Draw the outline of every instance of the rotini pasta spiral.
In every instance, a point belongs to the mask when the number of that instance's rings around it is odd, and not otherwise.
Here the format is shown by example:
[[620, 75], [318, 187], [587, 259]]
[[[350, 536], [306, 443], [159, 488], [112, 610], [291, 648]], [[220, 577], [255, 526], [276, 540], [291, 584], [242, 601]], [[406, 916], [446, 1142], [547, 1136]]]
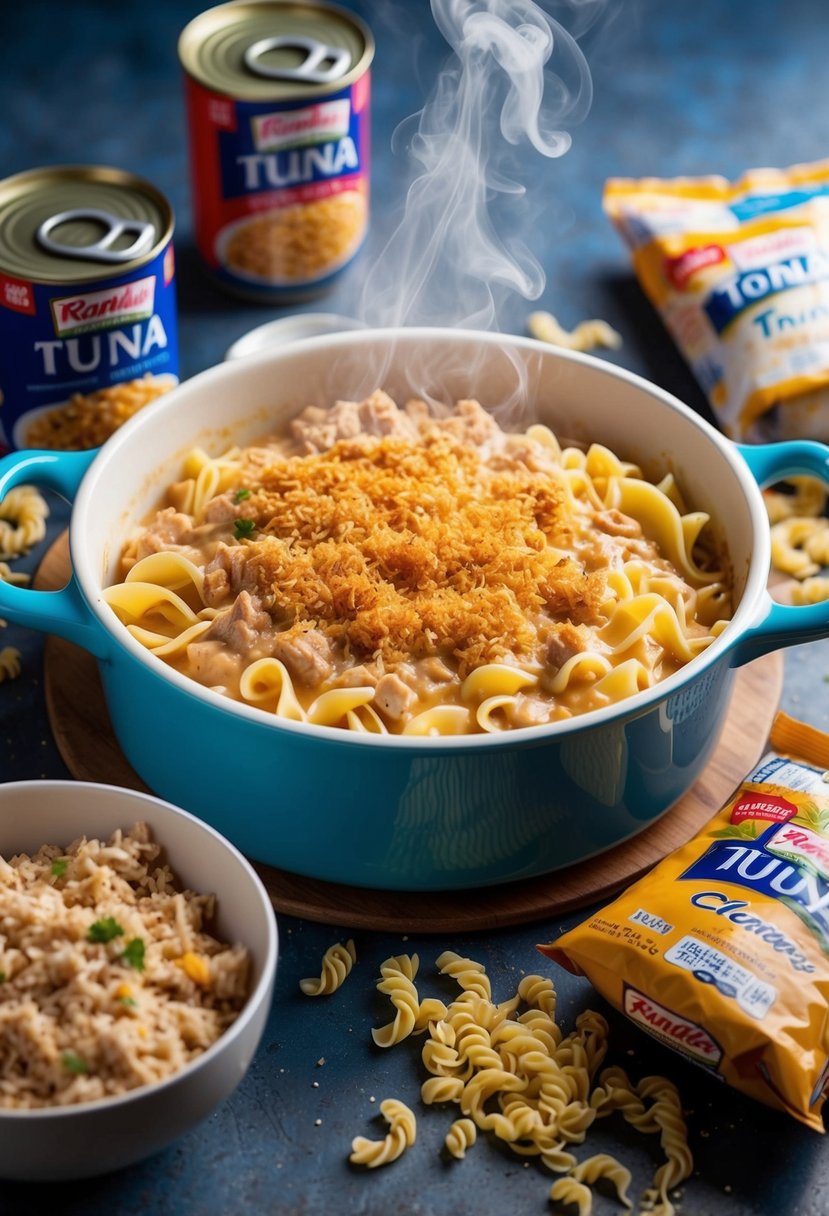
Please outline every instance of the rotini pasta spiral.
[[[7, 563], [0, 561], [0, 581], [4, 581], [14, 585], [24, 585], [29, 582], [29, 575], [24, 573], [19, 573], [13, 572]], [[6, 622], [0, 618], [0, 627], [5, 626]]]
[[462, 989], [475, 993], [488, 1001], [492, 998], [490, 982], [482, 965], [448, 950], [442, 953], [437, 960], [437, 965], [441, 973], [450, 975], [454, 977]]
[[643, 1097], [652, 1097], [654, 1100], [649, 1112], [660, 1132], [660, 1144], [666, 1158], [666, 1162], [659, 1166], [654, 1176], [652, 1188], [646, 1194], [646, 1200], [657, 1202], [665, 1216], [672, 1216], [674, 1209], [667, 1192], [686, 1179], [692, 1171], [693, 1159], [687, 1138], [687, 1131], [678, 1092], [673, 1084], [664, 1077], [648, 1077], [641, 1080], [636, 1091]]
[[537, 311], [530, 314], [527, 324], [530, 335], [540, 341], [571, 350], [584, 352], [596, 347], [618, 348], [621, 344], [621, 336], [606, 322], [600, 319], [590, 319], [579, 322], [572, 331], [565, 330], [553, 315], [544, 311]]
[[4, 561], [0, 561], [0, 581], [4, 581], [14, 585], [24, 585], [29, 582], [30, 575], [24, 573], [13, 572], [8, 564]]
[[591, 1185], [603, 1178], [612, 1183], [617, 1197], [625, 1206], [631, 1207], [632, 1203], [628, 1195], [628, 1189], [631, 1183], [631, 1172], [611, 1155], [603, 1153], [590, 1156], [571, 1168], [571, 1176], [577, 1181]]
[[820, 568], [829, 564], [829, 519], [794, 516], [774, 524], [771, 529], [772, 553], [772, 562], [775, 568], [798, 579], [804, 579], [818, 574]]
[[550, 979], [536, 974], [530, 974], [522, 977], [518, 986], [518, 995], [520, 999], [533, 1009], [540, 1010], [547, 1014], [551, 1021], [555, 1019], [557, 1000], [557, 996], [554, 985]]
[[793, 516], [818, 516], [823, 513], [827, 499], [827, 487], [815, 477], [801, 476], [788, 479], [787, 484], [792, 492], [768, 488], [762, 491], [770, 523], [773, 524]]
[[7, 646], [0, 649], [0, 683], [9, 680], [17, 678], [21, 670], [21, 654], [19, 650], [11, 646]]
[[431, 1074], [440, 1077], [458, 1077], [463, 1081], [471, 1075], [473, 1067], [469, 1061], [462, 1061], [454, 1045], [434, 1038], [430, 1036], [423, 1045], [422, 1052], [422, 1058], [424, 1065]]
[[450, 1102], [458, 1102], [463, 1092], [464, 1082], [462, 1078], [448, 1075], [430, 1076], [421, 1086], [421, 1100], [428, 1105]]
[[0, 559], [11, 558], [23, 555], [44, 538], [49, 510], [46, 501], [34, 486], [22, 485], [10, 489], [0, 503]]
[[405, 1150], [416, 1141], [416, 1118], [411, 1109], [398, 1099], [386, 1099], [381, 1103], [380, 1112], [389, 1124], [389, 1131], [382, 1140], [372, 1140], [358, 1135], [352, 1142], [352, 1150], [349, 1160], [354, 1164], [374, 1168], [390, 1163], [400, 1157]]
[[567, 1205], [576, 1205], [579, 1216], [590, 1216], [592, 1209], [592, 1196], [590, 1188], [568, 1176], [556, 1180], [552, 1185], [549, 1192], [550, 1199], [557, 1203]]
[[381, 979], [376, 988], [389, 996], [395, 1008], [395, 1016], [392, 1022], [371, 1031], [376, 1046], [388, 1048], [412, 1034], [417, 1024], [420, 1005], [416, 988], [413, 982], [419, 966], [419, 960], [417, 954], [410, 956], [402, 955], [387, 959], [381, 966]]
[[344, 946], [338, 942], [328, 948], [322, 957], [320, 978], [308, 978], [300, 980], [300, 989], [308, 996], [330, 995], [340, 987], [350, 972], [356, 959], [356, 950], [353, 940], [349, 939]]
[[444, 1142], [446, 1150], [455, 1158], [462, 1159], [470, 1146], [476, 1142], [477, 1130], [474, 1122], [468, 1118], [454, 1120], [447, 1132]]

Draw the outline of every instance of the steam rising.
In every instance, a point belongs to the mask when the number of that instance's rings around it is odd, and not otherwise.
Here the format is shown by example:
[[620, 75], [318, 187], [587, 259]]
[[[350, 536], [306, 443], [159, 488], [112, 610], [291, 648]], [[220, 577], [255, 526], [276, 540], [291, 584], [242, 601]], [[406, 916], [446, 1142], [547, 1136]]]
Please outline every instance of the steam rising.
[[[394, 148], [407, 147], [414, 169], [400, 223], [366, 274], [359, 314], [369, 326], [438, 325], [476, 329], [497, 329], [497, 302], [504, 292], [517, 292], [531, 301], [541, 296], [546, 282], [543, 269], [518, 233], [527, 214], [526, 191], [512, 163], [528, 152], [555, 159], [570, 148], [571, 138], [562, 128], [582, 121], [591, 107], [592, 87], [588, 66], [575, 38], [534, 0], [431, 0], [433, 18], [452, 51], [424, 108], [396, 130]], [[596, 0], [572, 0], [572, 9], [596, 10]]]

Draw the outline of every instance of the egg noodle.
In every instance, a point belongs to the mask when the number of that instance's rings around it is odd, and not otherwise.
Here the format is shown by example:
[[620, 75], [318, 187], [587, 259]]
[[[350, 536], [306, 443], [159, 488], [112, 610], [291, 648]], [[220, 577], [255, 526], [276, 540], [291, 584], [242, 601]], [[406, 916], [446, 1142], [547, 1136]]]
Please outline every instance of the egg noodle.
[[462, 401], [439, 416], [418, 400], [401, 408], [379, 390], [361, 403], [341, 401], [329, 409], [309, 407], [293, 422], [290, 434], [212, 456], [194, 447], [162, 507], [130, 536], [121, 555], [120, 578], [103, 595], [133, 637], [159, 659], [217, 692], [285, 719], [376, 734], [438, 735], [492, 732], [556, 721], [615, 703], [667, 677], [703, 651], [724, 628], [732, 612], [728, 567], [706, 512], [688, 510], [670, 471], [654, 483], [603, 445], [563, 446], [546, 425], [506, 434], [476, 401]]

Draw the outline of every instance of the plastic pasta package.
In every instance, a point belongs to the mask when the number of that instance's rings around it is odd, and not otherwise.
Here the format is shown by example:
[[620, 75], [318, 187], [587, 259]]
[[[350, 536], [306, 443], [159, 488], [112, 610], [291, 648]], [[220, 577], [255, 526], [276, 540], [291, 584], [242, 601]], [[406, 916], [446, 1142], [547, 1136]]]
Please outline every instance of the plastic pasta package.
[[720, 176], [668, 179], [610, 179], [605, 186], [603, 206], [631, 253], [637, 278], [700, 383], [724, 432], [734, 439], [752, 442], [798, 438], [829, 439], [829, 160], [782, 169], [755, 169], [733, 183]]
[[821, 1115], [829, 1066], [829, 735], [779, 712], [772, 727], [769, 749], [707, 826], [619, 896], [576, 927], [539, 949], [571, 972], [586, 976], [608, 1001], [646, 1031], [744, 1093], [791, 1115], [816, 1131], [824, 1131]]

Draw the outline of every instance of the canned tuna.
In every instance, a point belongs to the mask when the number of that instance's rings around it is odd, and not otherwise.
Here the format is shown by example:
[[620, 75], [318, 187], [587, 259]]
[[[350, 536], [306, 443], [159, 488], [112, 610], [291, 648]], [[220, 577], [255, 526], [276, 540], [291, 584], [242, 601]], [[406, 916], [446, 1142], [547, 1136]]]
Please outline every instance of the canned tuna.
[[192, 194], [197, 246], [205, 264], [224, 286], [251, 299], [273, 301], [303, 298], [323, 290], [354, 257], [364, 238], [368, 225], [370, 67], [374, 44], [369, 30], [352, 15], [328, 5], [268, 0], [222, 4], [197, 16], [179, 36], [179, 56], [185, 72], [189, 124]]
[[173, 215], [169, 203], [152, 185], [115, 168], [71, 166], [28, 171], [0, 183], [0, 452], [15, 447], [92, 447], [103, 441], [116, 425], [179, 378], [174, 286]]

